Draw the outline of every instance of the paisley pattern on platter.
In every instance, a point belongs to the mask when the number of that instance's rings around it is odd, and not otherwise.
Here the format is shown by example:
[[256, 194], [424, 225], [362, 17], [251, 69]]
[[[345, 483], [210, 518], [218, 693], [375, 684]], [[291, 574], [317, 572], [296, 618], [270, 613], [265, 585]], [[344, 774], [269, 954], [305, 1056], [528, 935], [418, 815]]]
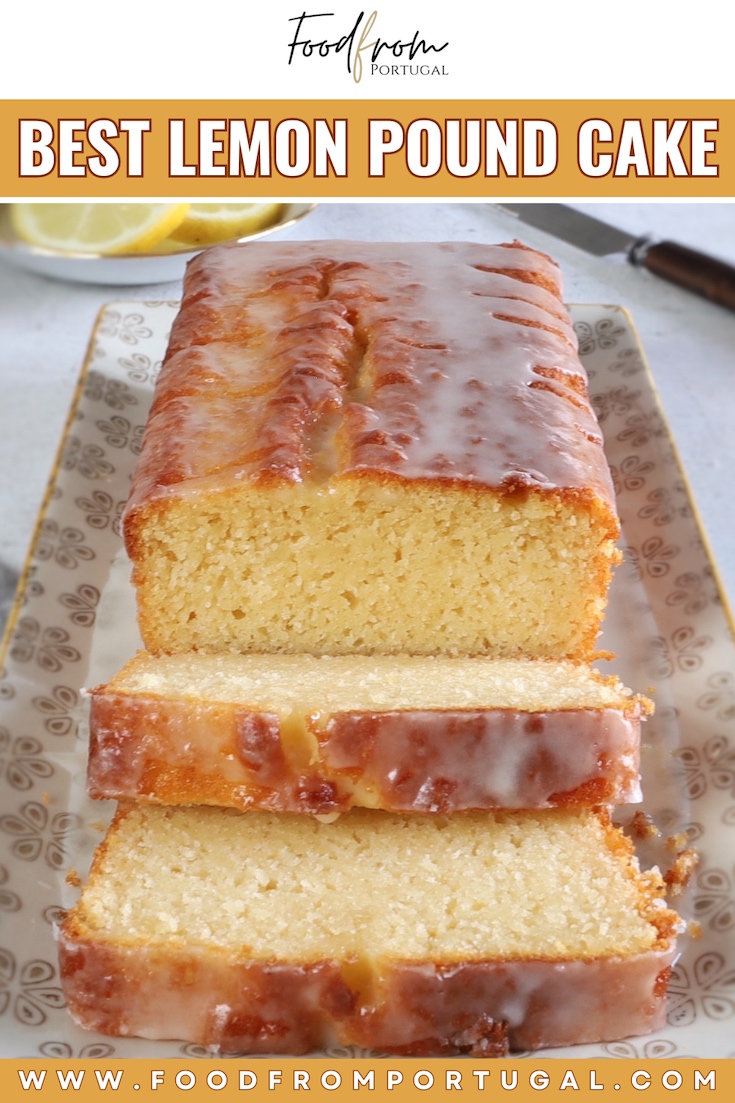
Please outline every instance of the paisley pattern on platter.
[[[124, 303], [110, 305], [98, 322], [59, 463], [0, 660], [0, 938], [0, 1056], [37, 1055], [60, 1058], [211, 1056], [199, 1046], [101, 1038], [79, 1030], [67, 1016], [58, 982], [54, 928], [76, 893], [64, 880], [70, 867], [82, 875], [111, 810], [85, 798], [86, 727], [82, 695], [95, 650], [116, 665], [128, 658], [128, 641], [105, 615], [105, 596], [120, 547], [120, 516], [176, 303]], [[619, 655], [608, 667], [638, 691], [653, 693], [658, 709], [646, 726], [642, 765], [645, 807], [663, 834], [646, 845], [645, 861], [672, 862], [665, 836], [689, 840], [700, 852], [700, 865], [679, 905], [698, 937], [682, 937], [682, 953], [671, 982], [667, 1028], [653, 1037], [550, 1053], [543, 1056], [660, 1058], [735, 1057], [735, 655], [730, 618], [724, 610], [683, 477], [631, 323], [625, 311], [615, 306], [579, 306], [571, 308], [614, 478], [623, 525], [625, 560], [615, 579], [601, 647]], [[365, 1057], [364, 1050], [334, 1047], [328, 1057]]]

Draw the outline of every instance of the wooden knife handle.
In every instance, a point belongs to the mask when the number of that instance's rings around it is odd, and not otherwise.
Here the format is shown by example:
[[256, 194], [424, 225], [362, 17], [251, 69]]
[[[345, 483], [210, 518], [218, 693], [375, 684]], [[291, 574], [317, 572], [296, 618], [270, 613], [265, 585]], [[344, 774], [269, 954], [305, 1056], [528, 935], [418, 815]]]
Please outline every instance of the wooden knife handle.
[[735, 268], [721, 261], [668, 240], [634, 248], [631, 253], [633, 263], [640, 264], [654, 274], [702, 296], [735, 312]]

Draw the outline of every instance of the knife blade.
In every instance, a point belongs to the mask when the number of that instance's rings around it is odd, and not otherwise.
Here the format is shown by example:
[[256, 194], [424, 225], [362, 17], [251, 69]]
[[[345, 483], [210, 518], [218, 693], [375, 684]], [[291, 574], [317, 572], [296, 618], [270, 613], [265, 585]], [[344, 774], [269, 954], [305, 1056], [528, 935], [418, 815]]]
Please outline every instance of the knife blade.
[[668, 240], [658, 241], [650, 235], [636, 236], [564, 204], [550, 203], [496, 204], [502, 210], [597, 257], [624, 255], [630, 263], [735, 312], [735, 267], [691, 248]]

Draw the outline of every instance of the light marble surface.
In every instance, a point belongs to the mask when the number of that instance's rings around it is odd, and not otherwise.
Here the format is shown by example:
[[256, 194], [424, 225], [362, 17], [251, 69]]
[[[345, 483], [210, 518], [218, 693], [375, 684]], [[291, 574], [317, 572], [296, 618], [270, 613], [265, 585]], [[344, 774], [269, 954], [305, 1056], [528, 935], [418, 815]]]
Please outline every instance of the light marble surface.
[[[392, 240], [462, 239], [500, 241], [515, 237], [551, 252], [564, 268], [567, 301], [623, 304], [633, 315], [730, 605], [735, 604], [735, 517], [733, 509], [732, 473], [735, 466], [735, 314], [712, 305], [616, 259], [595, 259], [538, 231], [527, 228], [490, 204], [349, 203], [321, 205], [300, 223], [277, 236], [292, 239], [335, 237]], [[22, 567], [96, 314], [103, 304], [114, 300], [171, 299], [179, 296], [180, 284], [126, 288], [91, 286], [48, 280], [0, 262], [0, 592]], [[611, 204], [579, 205], [634, 233], [650, 232], [699, 247], [735, 264], [735, 204]]]

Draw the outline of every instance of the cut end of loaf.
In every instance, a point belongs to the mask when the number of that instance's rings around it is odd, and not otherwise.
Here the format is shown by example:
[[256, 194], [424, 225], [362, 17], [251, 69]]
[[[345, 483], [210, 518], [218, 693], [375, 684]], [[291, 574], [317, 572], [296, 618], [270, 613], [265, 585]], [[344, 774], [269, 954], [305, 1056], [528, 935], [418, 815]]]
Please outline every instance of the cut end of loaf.
[[247, 486], [178, 498], [175, 493], [132, 513], [128, 520], [128, 543], [134, 560], [141, 632], [148, 650], [170, 652], [199, 648], [219, 650], [289, 652], [536, 656], [584, 660], [592, 657], [600, 628], [614, 555], [615, 521], [596, 503], [582, 503], [531, 493], [500, 495], [487, 491], [345, 477], [320, 490], [302, 485], [267, 488]]
[[195, 808], [183, 810], [134, 807], [123, 812], [100, 850], [82, 899], [66, 920], [66, 935], [128, 947], [188, 946], [247, 960], [301, 962], [352, 959], [449, 962], [516, 959], [571, 960], [630, 956], [669, 945], [677, 918], [662, 906], [663, 884], [657, 873], [640, 874], [630, 844], [603, 817], [589, 811], [403, 818], [385, 813], [354, 811], [327, 826], [309, 818]]

